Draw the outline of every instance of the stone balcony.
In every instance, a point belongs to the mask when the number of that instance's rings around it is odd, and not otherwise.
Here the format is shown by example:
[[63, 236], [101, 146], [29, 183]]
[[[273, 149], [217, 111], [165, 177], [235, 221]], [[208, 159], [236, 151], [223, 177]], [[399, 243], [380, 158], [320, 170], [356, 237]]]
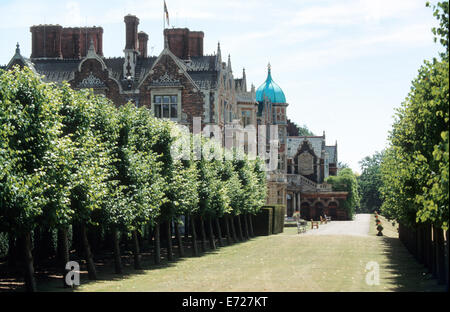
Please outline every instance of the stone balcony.
[[287, 174], [286, 177], [287, 177], [287, 181], [289, 186], [296, 187], [300, 188], [301, 191], [306, 192], [331, 192], [333, 187], [329, 184], [325, 183], [319, 184], [301, 175], [297, 174]]

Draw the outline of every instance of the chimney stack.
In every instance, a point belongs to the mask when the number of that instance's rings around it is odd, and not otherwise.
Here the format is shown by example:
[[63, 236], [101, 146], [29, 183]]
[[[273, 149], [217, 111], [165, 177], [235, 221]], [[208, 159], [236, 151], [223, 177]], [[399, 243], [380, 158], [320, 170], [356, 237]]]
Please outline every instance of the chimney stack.
[[58, 25], [39, 25], [30, 27], [30, 31], [32, 34], [32, 51], [31, 58], [62, 58], [61, 47], [61, 38], [62, 26]]
[[203, 56], [203, 45], [204, 33], [201, 31], [190, 31], [188, 36], [189, 40], [189, 54], [191, 57], [194, 56]]
[[125, 57], [125, 61], [123, 67], [123, 74], [124, 78], [129, 77], [135, 77], [135, 69], [137, 61], [137, 56], [139, 52], [138, 49], [138, 28], [139, 20], [136, 16], [132, 15], [127, 15], [123, 18], [126, 25], [126, 45], [124, 51]]
[[128, 15], [124, 17], [124, 21], [126, 25], [126, 43], [125, 50], [132, 50], [137, 51], [138, 49], [138, 28], [139, 20], [136, 16], [132, 15]]
[[187, 28], [175, 28], [171, 29], [165, 29], [164, 32], [165, 41], [168, 43], [168, 47], [172, 53], [181, 59], [185, 60], [190, 57], [203, 56], [203, 45], [204, 33], [201, 31], [191, 31]]
[[148, 52], [147, 54], [148, 48], [148, 40], [149, 36], [144, 32], [139, 32], [138, 35], [138, 41], [139, 45], [138, 45], [140, 56], [143, 58], [147, 58], [148, 56]]

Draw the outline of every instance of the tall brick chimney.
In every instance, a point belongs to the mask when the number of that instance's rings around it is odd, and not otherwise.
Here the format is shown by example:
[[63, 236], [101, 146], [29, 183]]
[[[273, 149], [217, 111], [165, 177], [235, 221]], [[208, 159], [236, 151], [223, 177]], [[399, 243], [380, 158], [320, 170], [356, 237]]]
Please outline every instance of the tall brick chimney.
[[172, 29], [164, 29], [164, 35], [166, 40], [167, 37], [168, 48], [173, 54], [179, 58], [183, 59], [187, 59], [189, 52], [189, 40], [188, 42], [189, 28], [174, 28]]
[[124, 21], [126, 25], [126, 43], [125, 50], [133, 50], [137, 51], [138, 49], [138, 30], [139, 20], [136, 16], [132, 15], [128, 15], [124, 17]]
[[135, 77], [135, 68], [137, 60], [138, 48], [138, 28], [139, 20], [136, 16], [132, 15], [127, 15], [123, 18], [126, 25], [126, 43], [124, 51], [125, 57], [123, 68], [123, 77]]
[[187, 28], [174, 28], [172, 29], [165, 29], [164, 32], [165, 39], [167, 39], [168, 47], [173, 54], [182, 59], [188, 59], [188, 57], [199, 56], [203, 56], [203, 43], [204, 33], [201, 31], [191, 31]]
[[139, 47], [140, 56], [144, 58], [148, 57], [147, 48], [148, 50], [148, 40], [149, 36], [144, 32], [139, 32], [138, 35], [138, 49]]
[[61, 36], [61, 47], [63, 58], [72, 59], [78, 59], [86, 56], [89, 46], [91, 39], [94, 43], [95, 50], [98, 55], [103, 56], [102, 45], [103, 27], [93, 27], [85, 27], [81, 28], [77, 27], [73, 28], [63, 28]]
[[62, 26], [58, 25], [39, 25], [30, 27], [30, 31], [32, 34], [32, 51], [31, 58], [62, 58], [61, 47], [61, 38]]
[[189, 40], [188, 39], [189, 45], [189, 54], [191, 57], [196, 56], [203, 56], [203, 45], [204, 33], [201, 31], [190, 31], [188, 36]]

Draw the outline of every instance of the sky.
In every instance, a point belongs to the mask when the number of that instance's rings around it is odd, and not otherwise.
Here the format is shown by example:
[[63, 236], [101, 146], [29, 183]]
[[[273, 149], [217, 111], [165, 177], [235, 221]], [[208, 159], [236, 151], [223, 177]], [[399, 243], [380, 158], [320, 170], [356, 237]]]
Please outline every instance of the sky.
[[[257, 89], [265, 80], [267, 75], [267, 65], [270, 61], [274, 81], [283, 89], [288, 103], [287, 117], [299, 125], [305, 125], [318, 136], [325, 132], [327, 145], [338, 144], [338, 160], [346, 163], [355, 171], [360, 172], [359, 160], [387, 147], [388, 134], [394, 120], [395, 108], [399, 107], [408, 94], [411, 84], [424, 60], [433, 58], [442, 50], [438, 43], [434, 43], [431, 28], [438, 24], [423, 0], [248, 0], [188, 0], [166, 0], [169, 15], [170, 27], [185, 27], [195, 31], [204, 31], [204, 54], [214, 54], [220, 41], [223, 60], [230, 54], [234, 78], [240, 78], [245, 67], [248, 87], [253, 83]], [[31, 39], [30, 26], [41, 24], [58, 24], [64, 26], [102, 26], [104, 31], [103, 38], [104, 57], [122, 57], [125, 44], [125, 25], [122, 17], [128, 14], [136, 15], [140, 19], [139, 30], [149, 34], [148, 50], [150, 55], [159, 55], [163, 47], [163, 31], [164, 23], [163, 0], [88, 1], [84, 0], [18, 1], [0, 0], [0, 65], [6, 65], [14, 54], [17, 41], [20, 45], [21, 54], [28, 58], [31, 53]]]

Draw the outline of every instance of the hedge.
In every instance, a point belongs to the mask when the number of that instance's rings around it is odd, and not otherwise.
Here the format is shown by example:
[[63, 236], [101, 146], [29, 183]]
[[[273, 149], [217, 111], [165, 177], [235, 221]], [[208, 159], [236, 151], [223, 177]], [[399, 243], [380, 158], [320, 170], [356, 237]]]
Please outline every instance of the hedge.
[[254, 216], [254, 221], [253, 225], [254, 229], [254, 234], [260, 236], [265, 235], [265, 236], [269, 235], [273, 233], [273, 208], [271, 207], [264, 207], [262, 208], [261, 208], [260, 212]]

